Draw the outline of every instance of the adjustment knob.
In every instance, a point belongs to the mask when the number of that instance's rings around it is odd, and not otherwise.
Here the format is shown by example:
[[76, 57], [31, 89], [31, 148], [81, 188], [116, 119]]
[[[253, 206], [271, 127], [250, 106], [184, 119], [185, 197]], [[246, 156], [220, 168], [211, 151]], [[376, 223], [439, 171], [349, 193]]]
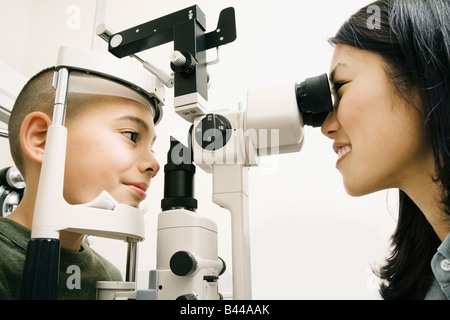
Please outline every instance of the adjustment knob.
[[170, 263], [170, 268], [172, 272], [176, 275], [181, 276], [186, 276], [192, 274], [197, 268], [198, 264], [194, 256], [190, 252], [184, 251], [178, 251], [171, 256]]
[[198, 64], [196, 60], [189, 52], [185, 51], [175, 51], [170, 55], [170, 59], [171, 63], [170, 65], [172, 70], [177, 74], [181, 76], [189, 76], [195, 69]]
[[221, 115], [211, 114], [207, 114], [199, 123], [195, 129], [195, 140], [204, 150], [213, 151], [221, 149], [222, 147], [226, 145], [231, 137], [231, 125], [227, 118]]
[[198, 300], [197, 296], [191, 293], [183, 295], [177, 297], [176, 300]]

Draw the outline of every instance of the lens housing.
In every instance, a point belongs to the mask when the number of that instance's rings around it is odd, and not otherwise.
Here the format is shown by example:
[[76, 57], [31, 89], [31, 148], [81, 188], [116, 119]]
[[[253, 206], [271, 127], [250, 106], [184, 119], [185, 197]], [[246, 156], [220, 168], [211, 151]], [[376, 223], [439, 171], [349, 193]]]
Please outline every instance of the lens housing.
[[161, 207], [163, 211], [182, 208], [192, 211], [196, 211], [197, 207], [197, 201], [194, 197], [194, 184], [195, 166], [192, 162], [192, 149], [183, 145], [183, 144], [173, 137], [171, 137], [170, 146], [167, 156], [167, 163], [164, 167], [165, 174], [164, 187], [164, 197], [161, 201]]

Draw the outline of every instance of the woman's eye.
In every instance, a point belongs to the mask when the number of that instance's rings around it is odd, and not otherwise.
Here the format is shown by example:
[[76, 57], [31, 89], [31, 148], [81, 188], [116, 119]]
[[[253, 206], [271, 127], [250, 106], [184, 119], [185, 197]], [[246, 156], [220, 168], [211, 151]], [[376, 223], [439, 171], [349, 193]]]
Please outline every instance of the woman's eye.
[[334, 92], [339, 98], [340, 96], [339, 92], [340, 90], [346, 83], [342, 82], [338, 82], [334, 84], [333, 89]]
[[349, 82], [337, 82], [333, 84], [333, 91], [336, 97], [336, 98], [334, 101], [334, 106], [337, 111], [339, 104], [339, 103], [342, 96], [343, 95], [339, 92], [342, 87]]
[[138, 132], [129, 131], [121, 133], [127, 138], [133, 142], [136, 143], [138, 137], [138, 133], [136, 133]]

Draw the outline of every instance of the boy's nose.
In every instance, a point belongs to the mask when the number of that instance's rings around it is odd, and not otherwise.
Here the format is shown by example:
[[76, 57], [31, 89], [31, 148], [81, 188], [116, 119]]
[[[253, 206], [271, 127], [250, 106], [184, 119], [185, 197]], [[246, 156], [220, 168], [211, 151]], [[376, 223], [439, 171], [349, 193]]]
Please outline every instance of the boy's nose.
[[139, 170], [143, 173], [149, 173], [151, 174], [151, 178], [155, 177], [160, 169], [160, 166], [157, 160], [151, 151], [149, 151], [148, 155], [144, 158], [142, 158], [139, 164]]
[[329, 113], [327, 117], [321, 127], [321, 130], [323, 134], [333, 140], [336, 133], [340, 128], [340, 125], [337, 119], [336, 114], [334, 111]]

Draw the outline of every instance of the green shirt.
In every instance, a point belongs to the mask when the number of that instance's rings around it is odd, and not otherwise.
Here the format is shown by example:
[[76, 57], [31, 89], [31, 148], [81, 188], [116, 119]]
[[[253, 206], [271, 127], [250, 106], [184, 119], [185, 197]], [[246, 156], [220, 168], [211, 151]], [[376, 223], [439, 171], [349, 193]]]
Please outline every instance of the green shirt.
[[[97, 281], [122, 281], [121, 275], [118, 269], [83, 242], [79, 253], [67, 250], [61, 249], [60, 260], [60, 266], [58, 286], [58, 299], [65, 300], [69, 299], [74, 300], [92, 300], [96, 299], [96, 291], [95, 286]], [[0, 300], [9, 299], [19, 299], [22, 275], [25, 262], [26, 253], [26, 249], [31, 236], [31, 231], [23, 226], [7, 218], [0, 218]]]

